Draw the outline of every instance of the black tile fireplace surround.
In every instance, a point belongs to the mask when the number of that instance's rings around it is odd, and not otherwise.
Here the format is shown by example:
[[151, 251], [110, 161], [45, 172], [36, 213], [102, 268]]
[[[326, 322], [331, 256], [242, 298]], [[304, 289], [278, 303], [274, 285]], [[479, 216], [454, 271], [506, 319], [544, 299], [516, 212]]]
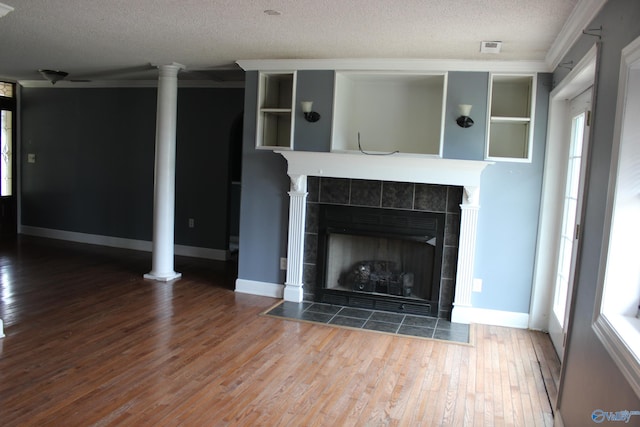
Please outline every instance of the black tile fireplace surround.
[[[324, 272], [323, 260], [318, 258], [319, 247], [324, 252], [323, 242], [325, 238], [320, 232], [320, 212], [325, 210], [327, 205], [342, 207], [379, 208], [385, 213], [397, 211], [404, 216], [421, 218], [420, 213], [425, 213], [424, 218], [439, 217], [444, 227], [444, 237], [441, 241], [441, 254], [437, 258], [438, 277], [433, 278], [436, 294], [424, 298], [434, 309], [426, 314], [442, 318], [450, 318], [455, 286], [460, 220], [460, 204], [462, 200], [463, 187], [412, 183], [333, 178], [308, 177], [307, 213], [305, 225], [304, 284], [304, 299], [308, 301], [318, 301], [322, 288], [323, 273], [318, 274], [320, 266]], [[390, 299], [397, 302], [403, 299], [402, 291], [396, 289]], [[344, 304], [344, 299], [333, 301], [338, 304]], [[386, 310], [394, 310], [393, 305]], [[423, 310], [415, 314], [425, 314]], [[381, 304], [379, 310], [386, 306]]]

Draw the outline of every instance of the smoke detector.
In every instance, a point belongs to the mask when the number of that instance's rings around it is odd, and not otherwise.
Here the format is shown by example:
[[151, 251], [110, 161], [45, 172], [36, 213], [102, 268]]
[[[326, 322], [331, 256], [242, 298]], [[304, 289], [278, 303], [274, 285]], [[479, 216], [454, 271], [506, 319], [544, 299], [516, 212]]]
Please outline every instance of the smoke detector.
[[496, 54], [500, 53], [501, 49], [502, 43], [501, 41], [482, 41], [481, 44], [480, 52], [483, 53], [489, 53]]

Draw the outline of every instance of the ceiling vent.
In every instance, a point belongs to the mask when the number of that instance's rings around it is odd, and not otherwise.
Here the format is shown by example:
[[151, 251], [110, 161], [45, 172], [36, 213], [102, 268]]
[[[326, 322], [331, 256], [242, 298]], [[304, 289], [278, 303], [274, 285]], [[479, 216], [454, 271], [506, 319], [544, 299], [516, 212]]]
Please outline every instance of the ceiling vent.
[[501, 41], [482, 41], [481, 44], [480, 52], [483, 53], [489, 53], [496, 54], [500, 53], [501, 49], [502, 43]]

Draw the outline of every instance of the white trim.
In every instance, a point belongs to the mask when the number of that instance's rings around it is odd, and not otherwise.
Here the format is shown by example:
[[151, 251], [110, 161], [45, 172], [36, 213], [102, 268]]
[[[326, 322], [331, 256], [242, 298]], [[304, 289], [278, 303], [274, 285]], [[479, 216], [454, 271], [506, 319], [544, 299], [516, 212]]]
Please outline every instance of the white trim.
[[361, 58], [357, 59], [271, 59], [239, 60], [235, 62], [246, 71], [270, 71], [286, 69], [293, 70], [335, 70], [346, 71], [350, 70], [361, 71], [369, 70], [390, 71], [435, 71], [439, 72], [450, 71], [482, 71], [505, 72], [547, 72], [551, 71], [546, 62], [540, 61], [470, 60], [440, 59], [403, 59], [381, 58]]
[[559, 231], [558, 217], [562, 212], [562, 189], [557, 184], [564, 174], [566, 167], [563, 162], [566, 157], [566, 145], [562, 143], [565, 134], [564, 123], [565, 112], [567, 107], [566, 100], [573, 98], [594, 84], [596, 76], [597, 45], [594, 45], [572, 70], [558, 85], [550, 94], [544, 169], [543, 173], [542, 196], [538, 227], [538, 231], [530, 312], [530, 329], [548, 331], [554, 276], [556, 270], [557, 256], [556, 251], [548, 249], [554, 246], [553, 242]]
[[550, 70], [554, 70], [582, 34], [582, 33], [595, 17], [607, 0], [580, 0], [577, 4], [548, 51], [544, 59]]
[[[136, 250], [140, 251], [151, 252], [152, 248], [152, 242], [148, 241], [115, 237], [111, 236], [99, 235], [44, 228], [20, 225], [19, 230], [19, 234], [63, 240], [67, 241], [105, 246], [117, 248]], [[223, 261], [229, 260], [229, 253], [225, 250], [197, 247], [179, 245], [175, 245], [175, 255], [209, 259]]]
[[3, 331], [3, 321], [4, 320], [0, 319], [0, 338], [6, 337], [5, 336], [5, 335]]
[[207, 248], [201, 247], [197, 247], [174, 244], [174, 250], [176, 255], [198, 258], [225, 261], [230, 258], [230, 251], [226, 250]]
[[451, 322], [468, 324], [472, 323], [526, 329], [529, 323], [529, 313], [513, 312], [489, 309], [460, 306], [453, 306]]
[[235, 292], [282, 299], [284, 294], [284, 285], [265, 282], [237, 278], [236, 283]]

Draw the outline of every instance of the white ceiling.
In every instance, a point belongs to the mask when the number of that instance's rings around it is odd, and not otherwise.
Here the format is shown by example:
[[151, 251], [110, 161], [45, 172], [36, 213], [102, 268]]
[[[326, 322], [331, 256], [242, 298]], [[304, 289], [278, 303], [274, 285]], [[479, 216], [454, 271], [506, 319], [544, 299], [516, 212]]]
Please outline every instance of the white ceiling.
[[[181, 73], [181, 78], [233, 80], [233, 74], [222, 70], [233, 69], [236, 60], [253, 59], [404, 58], [435, 59], [551, 61], [548, 54], [568, 18], [579, 14], [578, 9], [604, 0], [250, 0], [0, 0], [15, 9], [0, 20], [0, 77], [19, 81], [43, 79], [36, 70], [43, 68], [68, 71], [70, 79], [109, 80], [156, 79], [157, 73], [149, 65], [177, 62], [185, 65], [191, 73]], [[480, 54], [479, 49], [482, 40], [503, 42], [501, 55]], [[281, 15], [268, 15], [266, 10], [277, 10]], [[214, 68], [215, 73], [195, 72]]]

